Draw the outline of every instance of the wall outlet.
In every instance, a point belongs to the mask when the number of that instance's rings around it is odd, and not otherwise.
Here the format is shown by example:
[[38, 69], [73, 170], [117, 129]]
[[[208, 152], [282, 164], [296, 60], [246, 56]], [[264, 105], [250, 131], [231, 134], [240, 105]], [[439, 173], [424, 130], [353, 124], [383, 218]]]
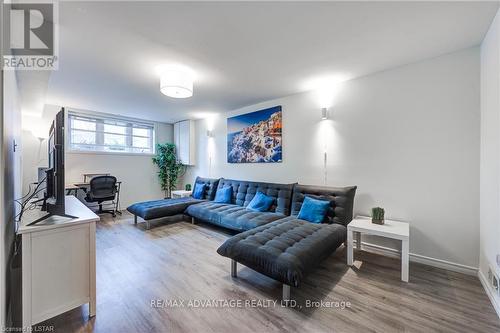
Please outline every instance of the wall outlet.
[[488, 280], [496, 294], [498, 295], [496, 296], [500, 296], [500, 284], [499, 277], [496, 270], [494, 269], [490, 266], [488, 269]]

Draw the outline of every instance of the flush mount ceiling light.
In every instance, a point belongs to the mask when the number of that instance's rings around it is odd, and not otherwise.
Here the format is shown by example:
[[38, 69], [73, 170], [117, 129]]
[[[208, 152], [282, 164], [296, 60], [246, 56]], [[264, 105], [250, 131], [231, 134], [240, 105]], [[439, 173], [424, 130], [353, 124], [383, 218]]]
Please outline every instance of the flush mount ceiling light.
[[193, 96], [193, 82], [194, 80], [193, 73], [186, 69], [178, 68], [166, 68], [161, 71], [160, 78], [160, 91], [165, 95], [174, 98], [187, 98]]

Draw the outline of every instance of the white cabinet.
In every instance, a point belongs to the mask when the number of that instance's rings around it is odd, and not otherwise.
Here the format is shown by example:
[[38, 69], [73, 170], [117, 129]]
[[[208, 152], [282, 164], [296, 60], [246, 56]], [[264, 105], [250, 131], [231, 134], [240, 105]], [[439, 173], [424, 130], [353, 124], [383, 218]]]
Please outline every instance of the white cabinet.
[[195, 122], [192, 120], [185, 120], [174, 124], [174, 142], [177, 149], [177, 153], [178, 157], [182, 164], [189, 165], [195, 165]]
[[51, 216], [44, 221], [31, 226], [27, 224], [47, 214], [38, 209], [26, 211], [23, 215], [18, 232], [22, 238], [22, 313], [23, 331], [29, 329], [33, 325], [53, 317], [84, 304], [89, 303], [89, 317], [96, 316], [96, 250], [95, 246], [96, 224], [100, 218], [73, 196], [66, 196], [65, 201], [66, 214], [76, 217], [72, 220], [65, 217]]

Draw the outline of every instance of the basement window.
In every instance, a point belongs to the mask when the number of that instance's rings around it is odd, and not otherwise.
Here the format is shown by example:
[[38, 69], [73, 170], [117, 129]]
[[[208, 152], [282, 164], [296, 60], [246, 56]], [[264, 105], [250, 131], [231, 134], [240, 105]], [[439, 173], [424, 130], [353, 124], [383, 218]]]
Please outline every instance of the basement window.
[[155, 129], [154, 124], [116, 117], [96, 116], [78, 113], [72, 111], [68, 113], [68, 142], [70, 151], [89, 152], [123, 153], [144, 154], [154, 154], [154, 145]]

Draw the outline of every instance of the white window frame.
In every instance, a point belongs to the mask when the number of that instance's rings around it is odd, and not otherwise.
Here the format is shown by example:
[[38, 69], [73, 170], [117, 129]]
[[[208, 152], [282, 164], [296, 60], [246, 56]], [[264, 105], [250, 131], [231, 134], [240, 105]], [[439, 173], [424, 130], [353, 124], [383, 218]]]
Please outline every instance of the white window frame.
[[[88, 111], [71, 110], [68, 110], [65, 121], [66, 125], [66, 152], [78, 154], [99, 154], [122, 155], [145, 156], [151, 156], [155, 155], [156, 147], [156, 138], [158, 127], [156, 123], [152, 122], [147, 122], [138, 119]], [[71, 122], [70, 118], [73, 116], [96, 120], [96, 131], [90, 131], [95, 133], [96, 138], [96, 142], [95, 146], [101, 145], [104, 146], [104, 124], [106, 121], [111, 122], [115, 121], [129, 124], [126, 128], [126, 134], [122, 134], [126, 137], [126, 147], [132, 148], [132, 143], [133, 137], [131, 132], [133, 127], [136, 126], [147, 127], [151, 129], [151, 137], [149, 137], [150, 141], [151, 152], [141, 152], [125, 150], [122, 151], [118, 150], [114, 151], [110, 150], [75, 149], [72, 144], [71, 139]]]

